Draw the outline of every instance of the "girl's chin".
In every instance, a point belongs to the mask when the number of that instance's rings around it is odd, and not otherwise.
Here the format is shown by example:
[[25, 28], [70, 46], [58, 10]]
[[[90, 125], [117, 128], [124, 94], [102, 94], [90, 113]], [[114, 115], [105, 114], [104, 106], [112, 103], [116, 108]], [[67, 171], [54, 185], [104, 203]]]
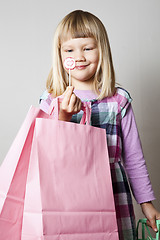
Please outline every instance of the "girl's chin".
[[75, 81], [86, 82], [92, 82], [93, 80], [93, 76], [91, 75], [92, 76], [88, 78], [88, 75], [87, 77], [85, 76], [79, 76], [75, 77], [75, 78], [71, 76], [73, 82], [74, 81], [77, 82]]

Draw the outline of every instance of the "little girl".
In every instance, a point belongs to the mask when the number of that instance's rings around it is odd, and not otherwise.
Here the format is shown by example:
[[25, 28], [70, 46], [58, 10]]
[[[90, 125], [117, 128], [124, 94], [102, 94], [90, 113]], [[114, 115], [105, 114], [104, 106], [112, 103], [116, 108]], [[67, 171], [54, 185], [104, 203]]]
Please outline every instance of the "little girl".
[[[91, 101], [92, 111], [91, 124], [96, 127], [105, 128], [108, 146], [115, 204], [119, 236], [119, 240], [129, 240], [136, 239], [135, 230], [135, 219], [130, 190], [129, 183], [137, 203], [141, 205], [142, 211], [148, 220], [148, 224], [157, 232], [155, 219], [160, 219], [160, 213], [154, 207], [151, 201], [155, 199], [149, 178], [144, 158], [131, 104], [132, 99], [127, 91], [121, 88], [115, 86], [115, 78], [110, 48], [108, 39], [105, 27], [99, 19], [91, 13], [77, 10], [67, 15], [59, 24], [55, 33], [53, 48], [53, 66], [47, 80], [47, 91], [42, 95], [40, 108], [48, 113], [49, 106], [53, 98], [63, 94], [63, 100], [60, 106], [59, 120], [70, 121], [79, 123], [82, 115], [81, 111], [81, 101]], [[72, 86], [68, 88], [68, 70], [65, 69], [64, 60], [68, 57], [74, 57], [76, 64], [75, 70], [71, 70], [72, 76]]]

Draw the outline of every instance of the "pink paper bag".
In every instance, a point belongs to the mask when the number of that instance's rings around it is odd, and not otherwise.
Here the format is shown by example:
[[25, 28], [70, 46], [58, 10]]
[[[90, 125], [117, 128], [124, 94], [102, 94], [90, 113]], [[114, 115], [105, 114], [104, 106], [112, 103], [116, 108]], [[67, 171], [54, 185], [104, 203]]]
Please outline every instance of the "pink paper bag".
[[48, 115], [39, 109], [37, 108], [31, 107], [12, 145], [0, 168], [0, 240], [20, 240], [21, 238], [22, 223], [23, 215], [24, 199], [25, 195], [26, 183], [31, 150], [35, 121], [35, 119], [39, 117], [41, 118], [46, 117], [48, 118]]
[[54, 110], [54, 120], [48, 119], [36, 119], [35, 128], [29, 166], [26, 190], [22, 230], [22, 240], [114, 240], [118, 240], [118, 234], [113, 194], [112, 187], [105, 129], [97, 128], [89, 125], [90, 115], [90, 109], [88, 104], [86, 104], [86, 110], [84, 115], [80, 124], [58, 120], [58, 109], [57, 104]]

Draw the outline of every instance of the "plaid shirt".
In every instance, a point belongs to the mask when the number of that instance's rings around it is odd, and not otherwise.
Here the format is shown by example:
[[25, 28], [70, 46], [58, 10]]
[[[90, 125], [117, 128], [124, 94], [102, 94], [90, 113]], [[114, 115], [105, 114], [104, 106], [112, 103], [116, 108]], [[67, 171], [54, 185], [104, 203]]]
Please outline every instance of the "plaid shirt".
[[[130, 190], [128, 182], [122, 162], [122, 143], [121, 124], [121, 120], [125, 115], [128, 107], [132, 100], [128, 92], [120, 88], [117, 88], [117, 92], [114, 96], [109, 98], [105, 98], [100, 101], [92, 100], [92, 106], [91, 125], [102, 128], [106, 128], [106, 133], [108, 148], [110, 162], [112, 182], [113, 186], [113, 191], [114, 195], [117, 220], [119, 235], [120, 240], [136, 240], [135, 228], [136, 224], [135, 223], [135, 219], [132, 201]], [[81, 116], [82, 116], [82, 112], [72, 116], [72, 122], [80, 122]]]

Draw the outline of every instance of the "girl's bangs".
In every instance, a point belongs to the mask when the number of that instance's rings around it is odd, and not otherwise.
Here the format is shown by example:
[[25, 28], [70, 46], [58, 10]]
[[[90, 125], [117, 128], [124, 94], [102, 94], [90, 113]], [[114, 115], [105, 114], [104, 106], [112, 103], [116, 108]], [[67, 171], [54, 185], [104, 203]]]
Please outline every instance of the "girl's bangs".
[[61, 42], [71, 38], [85, 38], [92, 37], [96, 39], [97, 41], [97, 36], [95, 26], [87, 21], [85, 21], [81, 19], [81, 21], [78, 19], [72, 19], [72, 22], [69, 18], [69, 20], [65, 22], [62, 26], [62, 30], [60, 31], [61, 33], [59, 37], [59, 42], [61, 45]]

